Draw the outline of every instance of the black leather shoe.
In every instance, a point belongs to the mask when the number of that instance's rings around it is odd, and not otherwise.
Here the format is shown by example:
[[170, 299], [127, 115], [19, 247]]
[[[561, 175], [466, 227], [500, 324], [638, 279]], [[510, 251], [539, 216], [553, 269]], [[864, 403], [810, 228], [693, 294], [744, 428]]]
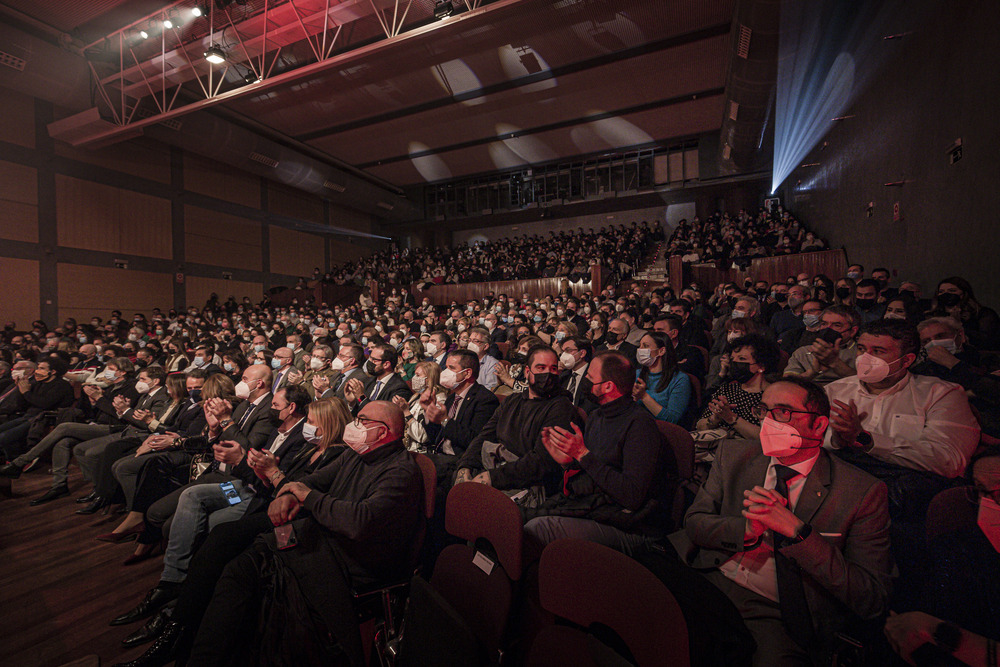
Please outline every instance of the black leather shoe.
[[0, 477], [4, 477], [14, 479], [16, 479], [20, 477], [23, 470], [23, 467], [12, 462], [10, 462], [1, 467], [0, 468]]
[[162, 588], [159, 585], [151, 590], [139, 604], [136, 608], [114, 619], [110, 623], [111, 626], [125, 625], [151, 616], [164, 605], [178, 597], [178, 587]]
[[52, 488], [42, 496], [34, 500], [29, 503], [30, 506], [36, 506], [47, 503], [58, 498], [70, 495], [69, 489], [67, 485], [61, 485]]
[[84, 496], [77, 498], [74, 502], [81, 504], [87, 503], [91, 503], [99, 497], [96, 490], [95, 490], [90, 493]]
[[180, 643], [185, 630], [183, 625], [169, 620], [160, 635], [144, 654], [135, 660], [125, 663], [118, 663], [113, 667], [161, 667], [176, 660]]
[[160, 636], [171, 619], [169, 607], [164, 607], [159, 610], [145, 625], [125, 638], [121, 643], [123, 647], [128, 648], [153, 641]]
[[97, 496], [88, 506], [75, 511], [75, 513], [81, 515], [89, 515], [94, 514], [105, 507], [109, 504], [107, 500], [99, 496]]

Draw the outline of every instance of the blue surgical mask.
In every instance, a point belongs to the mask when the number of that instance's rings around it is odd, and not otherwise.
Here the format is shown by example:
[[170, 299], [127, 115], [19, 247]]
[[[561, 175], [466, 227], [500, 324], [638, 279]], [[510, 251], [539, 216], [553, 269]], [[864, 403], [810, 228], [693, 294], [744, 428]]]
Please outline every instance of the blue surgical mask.
[[272, 358], [271, 363], [271, 367], [274, 369], [278, 369], [281, 367], [281, 363], [282, 363], [280, 358], [274, 357], [276, 358]]
[[803, 314], [803, 322], [806, 327], [811, 328], [817, 326], [820, 322], [820, 315], [816, 314]]

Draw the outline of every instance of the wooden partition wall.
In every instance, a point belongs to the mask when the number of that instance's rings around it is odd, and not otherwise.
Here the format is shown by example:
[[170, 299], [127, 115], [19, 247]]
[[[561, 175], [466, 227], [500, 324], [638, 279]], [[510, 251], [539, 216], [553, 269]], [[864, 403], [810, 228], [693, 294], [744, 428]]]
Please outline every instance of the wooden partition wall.
[[418, 301], [427, 295], [435, 305], [446, 305], [453, 302], [462, 303], [474, 299], [480, 299], [491, 291], [494, 295], [505, 294], [512, 296], [519, 296], [526, 294], [533, 298], [541, 298], [547, 295], [553, 296], [569, 287], [574, 295], [580, 295], [591, 289], [591, 282], [579, 281], [571, 284], [567, 278], [541, 278], [534, 279], [457, 284], [436, 285], [422, 291], [415, 284], [412, 288], [412, 292]]
[[677, 294], [687, 285], [693, 282], [698, 284], [703, 290], [713, 290], [717, 284], [731, 282], [740, 284], [747, 278], [765, 281], [771, 283], [784, 281], [789, 276], [793, 276], [804, 272], [811, 276], [823, 274], [834, 280], [846, 274], [847, 262], [846, 254], [843, 248], [825, 251], [776, 256], [754, 259], [746, 270], [720, 269], [713, 266], [683, 264], [678, 256], [671, 257], [668, 265], [670, 285]]

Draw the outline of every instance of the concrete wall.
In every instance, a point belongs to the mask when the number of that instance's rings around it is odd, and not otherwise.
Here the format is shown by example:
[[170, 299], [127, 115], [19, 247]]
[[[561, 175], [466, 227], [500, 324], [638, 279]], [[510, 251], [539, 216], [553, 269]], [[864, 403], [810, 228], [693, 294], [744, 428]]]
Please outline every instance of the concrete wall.
[[[338, 208], [323, 199], [148, 139], [138, 139], [97, 150], [77, 150], [49, 139], [46, 126], [59, 113], [48, 103], [0, 88], [0, 248], [1, 322], [14, 321], [21, 328], [40, 317], [52, 325], [68, 316], [87, 319], [94, 313], [106, 318], [112, 308], [141, 312], [203, 304], [211, 292], [259, 300], [270, 286], [293, 284], [298, 275], [310, 275], [313, 269], [370, 254], [372, 243], [365, 239], [312, 233], [316, 224], [330, 224], [370, 233], [375, 222], [369, 216]], [[127, 269], [116, 268], [117, 261], [127, 262]]]
[[[997, 105], [1000, 98], [1000, 51], [993, 46], [1000, 21], [1000, 3], [980, 0], [957, 0], [950, 2], [918, 0], [896, 17], [886, 34], [913, 32], [900, 39], [884, 41], [881, 48], [897, 51], [846, 113], [855, 117], [837, 123], [825, 138], [827, 149], [814, 151], [803, 163], [821, 163], [819, 168], [800, 168], [786, 180], [782, 200], [835, 247], [845, 246], [850, 262], [861, 262], [866, 269], [885, 265], [901, 278], [918, 280], [927, 295], [944, 276], [961, 275], [971, 282], [981, 303], [1000, 307], [1000, 270], [997, 263], [998, 221], [1000, 214], [1000, 125], [997, 121]], [[959, 137], [962, 142], [962, 159], [951, 165], [948, 150]], [[867, 213], [868, 202], [875, 202], [871, 217]], [[902, 186], [884, 185], [904, 181]], [[893, 215], [897, 203], [900, 215]]]

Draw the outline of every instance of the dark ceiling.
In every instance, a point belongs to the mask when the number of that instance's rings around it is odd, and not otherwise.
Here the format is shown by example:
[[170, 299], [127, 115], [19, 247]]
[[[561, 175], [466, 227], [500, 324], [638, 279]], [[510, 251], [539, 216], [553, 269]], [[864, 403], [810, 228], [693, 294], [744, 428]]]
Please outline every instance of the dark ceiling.
[[[727, 83], [733, 64], [736, 0], [492, 0], [471, 11], [465, 0], [453, 0], [456, 14], [440, 22], [433, 19], [435, 0], [398, 0], [401, 34], [388, 40], [374, 9], [388, 22], [397, 8], [394, 0], [269, 0], [264, 17], [265, 0], [239, 0], [228, 9], [180, 26], [174, 46], [154, 38], [117, 50], [117, 30], [133, 37], [155, 12], [189, 13], [196, 0], [167, 4], [153, 0], [2, 0], [0, 9], [7, 17], [78, 46], [105, 82], [107, 98], [95, 94], [104, 121], [85, 120], [62, 139], [93, 147], [128, 139], [140, 128], [165, 121], [149, 92], [162, 90], [165, 100], [180, 88], [173, 120], [194, 112], [211, 114], [388, 187], [404, 187], [579, 157], [667, 145], [680, 139], [721, 134], [728, 112]], [[121, 99], [138, 110], [131, 127], [114, 125], [106, 101]], [[212, 69], [200, 53], [214, 44], [224, 48], [229, 62]], [[315, 57], [325, 21], [330, 41], [339, 26], [329, 59]], [[198, 95], [202, 82], [217, 81], [223, 76], [219, 97]], [[242, 79], [254, 69], [270, 74], [250, 87]], [[127, 64], [120, 80], [119, 54]]]

